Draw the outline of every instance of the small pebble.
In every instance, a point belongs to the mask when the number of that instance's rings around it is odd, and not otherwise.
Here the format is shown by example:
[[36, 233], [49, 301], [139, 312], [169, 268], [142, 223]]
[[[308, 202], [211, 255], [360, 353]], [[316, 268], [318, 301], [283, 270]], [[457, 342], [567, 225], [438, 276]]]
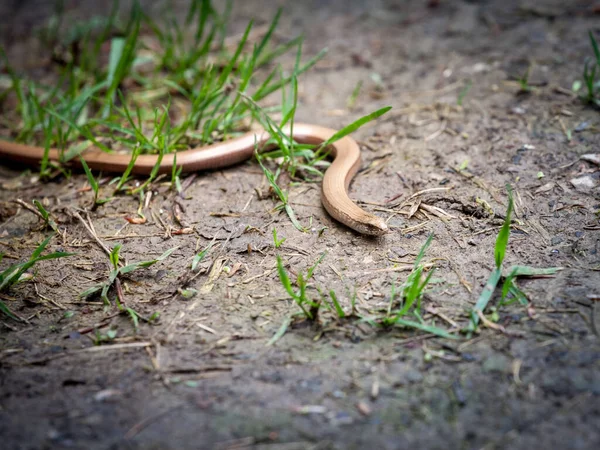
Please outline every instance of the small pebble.
[[596, 187], [597, 182], [594, 179], [591, 174], [587, 174], [582, 176], [571, 179], [570, 182], [577, 191], [582, 192], [588, 192]]

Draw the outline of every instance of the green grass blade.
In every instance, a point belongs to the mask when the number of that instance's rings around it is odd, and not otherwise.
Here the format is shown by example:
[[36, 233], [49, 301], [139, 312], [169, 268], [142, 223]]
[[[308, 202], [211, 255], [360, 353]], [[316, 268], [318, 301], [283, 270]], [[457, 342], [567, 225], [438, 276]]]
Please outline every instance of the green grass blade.
[[[298, 93], [298, 84], [297, 79], [294, 75], [291, 82], [292, 86], [292, 103], [286, 112], [279, 126], [282, 128], [290, 121], [290, 136], [293, 136], [293, 122], [297, 107]], [[293, 142], [292, 140], [290, 147], [291, 149], [293, 146]], [[286, 90], [282, 89], [282, 94]], [[292, 154], [293, 158], [293, 152], [289, 152]]]
[[191, 266], [191, 270], [195, 272], [199, 263], [203, 260], [212, 247], [214, 241], [213, 241], [204, 249], [200, 252], [194, 256]]
[[34, 251], [31, 256], [30, 259], [31, 260], [38, 258], [46, 247], [48, 243], [49, 243], [53, 236], [54, 235], [50, 235], [41, 243], [38, 246]]
[[297, 230], [302, 232], [306, 232], [307, 230], [299, 221], [294, 211], [290, 205], [286, 203], [284, 207], [285, 210], [292, 223]]
[[138, 315], [134, 310], [130, 308], [126, 308], [126, 311], [127, 313], [130, 317], [132, 321], [134, 328], [135, 331], [137, 331], [139, 327], [139, 319]]
[[596, 59], [597, 65], [600, 66], [600, 51], [596, 40], [593, 35], [592, 31], [589, 31], [589, 36], [590, 40]]
[[[82, 135], [94, 143], [95, 146], [106, 152], [110, 152], [111, 150], [99, 142], [95, 138], [91, 133], [86, 127], [82, 127], [77, 124], [67, 117], [50, 108], [46, 108], [47, 112], [52, 115], [74, 128]], [[61, 161], [63, 158], [61, 154]]]
[[521, 305], [526, 306], [529, 304], [528, 299], [524, 292], [517, 286], [515, 280], [513, 279], [511, 280], [510, 281], [509, 291], [513, 296], [513, 297], [517, 299]]
[[329, 293], [331, 299], [334, 306], [336, 312], [339, 318], [344, 318], [346, 315], [338, 300], [334, 290], [332, 288]]
[[287, 292], [294, 300], [298, 301], [298, 296], [294, 291], [287, 273], [283, 265], [281, 257], [277, 254], [277, 269], [279, 278], [284, 288]]
[[63, 153], [62, 158], [62, 162], [67, 162], [76, 157], [79, 156], [94, 144], [91, 140], [86, 140], [81, 142], [77, 142], [73, 145], [69, 146], [69, 148]]
[[246, 28], [242, 38], [239, 43], [235, 53], [226, 66], [223, 70], [219, 78], [219, 85], [221, 86], [225, 84], [225, 82], [229, 76], [238, 60], [243, 48], [247, 42], [248, 36], [253, 25], [253, 21], [251, 20]]
[[559, 271], [564, 269], [562, 267], [542, 268], [537, 268], [526, 266], [515, 265], [509, 268], [509, 274], [516, 277], [525, 276], [530, 277], [555, 275]]
[[108, 86], [112, 86], [116, 78], [117, 74], [117, 69], [119, 65], [119, 61], [121, 60], [125, 46], [125, 38], [121, 37], [114, 37], [111, 41], [109, 56], [108, 70], [107, 77], [106, 81]]
[[116, 192], [120, 191], [124, 185], [128, 180], [137, 159], [141, 152], [141, 147], [136, 147], [133, 152], [129, 163], [126, 169], [121, 176], [117, 185], [115, 189], [115, 193]]
[[325, 148], [335, 142], [352, 133], [367, 123], [380, 117], [387, 112], [393, 108], [391, 106], [387, 106], [364, 116], [347, 126], [338, 131], [319, 147]]
[[307, 271], [307, 275], [306, 279], [308, 280], [308, 279], [312, 278], [314, 271], [317, 267], [323, 260], [327, 253], [325, 250], [319, 257], [315, 263], [311, 266], [309, 268]]
[[511, 186], [507, 185], [508, 197], [508, 205], [505, 220], [497, 237], [497, 238], [494, 250], [495, 263], [497, 268], [500, 269], [504, 260], [505, 255], [510, 233], [510, 229], [511, 217], [513, 209], [513, 198]]
[[415, 260], [414, 267], [416, 268], [420, 265], [421, 261], [430, 245], [431, 245], [434, 235], [433, 233], [430, 233], [426, 241], [421, 248]]
[[112, 249], [109, 256], [110, 261], [114, 269], [114, 270], [118, 270], [119, 261], [120, 257], [120, 249], [122, 248], [122, 244], [121, 243], [117, 243]]
[[95, 195], [96, 199], [98, 195], [98, 187], [99, 189], [98, 183], [87, 164], [84, 158], [80, 157], [80, 162], [82, 166], [87, 177], [89, 183]]
[[195, 35], [195, 40], [197, 46], [200, 43], [204, 34], [206, 23], [208, 19], [214, 12], [210, 0], [201, 0], [201, 4], [198, 13], [198, 26]]
[[257, 61], [257, 67], [261, 67], [273, 61], [277, 58], [285, 54], [292, 48], [296, 47], [300, 42], [304, 40], [304, 36], [297, 36], [291, 40], [278, 46], [274, 49], [270, 51], [264, 53], [262, 57]]
[[277, 11], [273, 19], [267, 32], [259, 44], [257, 48], [255, 53], [257, 58], [260, 56], [265, 48], [278, 24], [280, 17], [282, 13], [282, 8], [280, 7]]
[[501, 277], [501, 269], [497, 268], [492, 271], [484, 288], [471, 312], [471, 318], [467, 330], [470, 335], [476, 328], [479, 322], [479, 316], [477, 312], [479, 311], [483, 312], [492, 296]]
[[4, 314], [8, 317], [16, 321], [17, 321], [21, 322], [22, 320], [15, 315], [8, 307], [4, 302], [0, 300], [0, 312]]
[[52, 130], [54, 127], [54, 116], [49, 116], [44, 127], [44, 153], [42, 159], [40, 163], [40, 172], [41, 176], [45, 176], [48, 172], [49, 160], [49, 154], [51, 146], [52, 140]]
[[79, 294], [80, 299], [81, 298], [86, 298], [102, 290], [104, 286], [104, 284], [97, 284], [87, 289]]
[[119, 86], [123, 80], [128, 74], [134, 60], [138, 36], [140, 30], [142, 14], [139, 2], [135, 0], [132, 7], [130, 20], [126, 32], [126, 38], [122, 45], [122, 49], [120, 49], [121, 44], [117, 42], [114, 59], [118, 57], [118, 61], [106, 78], [111, 79], [107, 89], [106, 100], [105, 117], [109, 115], [114, 100], [114, 96]]
[[274, 335], [267, 343], [266, 345], [269, 346], [273, 345], [276, 342], [284, 335], [291, 324], [292, 322], [292, 317], [287, 315], [282, 324], [278, 330]]
[[55, 252], [50, 254], [33, 258], [26, 262], [13, 265], [3, 272], [4, 276], [0, 284], [0, 292], [5, 289], [18, 282], [21, 276], [30, 268], [40, 261], [56, 259], [71, 256], [74, 254], [63, 252]]
[[174, 247], [167, 250], [163, 254], [156, 258], [152, 260], [136, 262], [123, 267], [119, 269], [119, 274], [126, 274], [136, 270], [140, 268], [146, 268], [151, 266], [163, 260], [172, 254], [176, 250], [180, 247]]
[[38, 200], [34, 199], [32, 202], [37, 209], [39, 211], [43, 218], [46, 223], [49, 221], [49, 214], [48, 212]]
[[398, 318], [399, 319], [394, 319], [394, 325], [408, 327], [417, 329], [436, 335], [443, 338], [450, 339], [458, 339], [458, 337], [441, 328], [424, 324], [417, 322], [412, 321]]
[[527, 297], [521, 289], [516, 285], [516, 276], [508, 276], [505, 280], [502, 287], [502, 293], [500, 305], [506, 305], [512, 303], [514, 301], [505, 301], [509, 293], [524, 306], [528, 305]]
[[[279, 89], [283, 86], [287, 85], [291, 80], [292, 76], [289, 76], [270, 85], [258, 90], [252, 95], [252, 99], [256, 102], [261, 100], [265, 98], [265, 97]], [[323, 49], [323, 50], [310, 60], [293, 74], [293, 76], [298, 76], [313, 67], [318, 61], [324, 57], [327, 52], [327, 49]]]

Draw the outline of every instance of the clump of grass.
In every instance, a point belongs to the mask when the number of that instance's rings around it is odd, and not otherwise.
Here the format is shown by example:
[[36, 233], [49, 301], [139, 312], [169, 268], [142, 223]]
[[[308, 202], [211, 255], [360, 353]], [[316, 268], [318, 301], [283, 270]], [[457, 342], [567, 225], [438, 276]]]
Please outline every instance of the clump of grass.
[[315, 287], [319, 294], [319, 299], [314, 299], [308, 295], [307, 282], [312, 276], [314, 271], [326, 254], [322, 254], [315, 264], [309, 267], [306, 272], [299, 272], [296, 278], [295, 289], [280, 257], [277, 255], [277, 268], [280, 281], [289, 295], [300, 308], [301, 312], [289, 314], [267, 345], [271, 345], [283, 336], [296, 317], [300, 316], [308, 320], [315, 321], [322, 306], [335, 314], [336, 320], [345, 319], [352, 319], [362, 322], [366, 322], [375, 327], [387, 328], [396, 326], [416, 329], [427, 332], [446, 339], [456, 339], [457, 337], [446, 330], [426, 322], [422, 317], [421, 304], [426, 288], [430, 284], [434, 270], [427, 270], [430, 266], [423, 263], [423, 258], [433, 239], [432, 233], [421, 248], [415, 261], [413, 269], [404, 282], [399, 287], [394, 283], [387, 310], [384, 314], [377, 314], [368, 317], [355, 313], [356, 292], [350, 296], [351, 304], [351, 310], [348, 314], [342, 307], [337, 295], [333, 289], [329, 290], [328, 296], [323, 294], [323, 290], [317, 285]]
[[307, 269], [306, 273], [299, 272], [296, 278], [297, 291], [293, 287], [291, 281], [280, 256], [277, 256], [277, 269], [280, 281], [287, 292], [294, 301], [300, 308], [304, 317], [310, 320], [316, 320], [321, 303], [320, 300], [314, 300], [309, 297], [307, 291], [308, 282], [312, 277], [315, 270], [327, 253], [323, 253], [312, 266]]
[[40, 216], [44, 222], [44, 228], [50, 228], [56, 233], [60, 234], [58, 228], [57, 223], [51, 215], [45, 208], [38, 200], [34, 199], [32, 202], [38, 211]]
[[592, 31], [589, 31], [588, 34], [593, 53], [594, 54], [593, 58], [586, 58], [583, 70], [583, 84], [581, 80], [576, 80], [573, 84], [572, 88], [573, 92], [577, 93], [581, 92], [582, 84], [585, 88], [585, 92], [580, 93], [580, 98], [587, 103], [600, 108], [600, 50], [596, 40]]
[[[232, 48], [225, 44], [226, 27], [231, 8], [231, 1], [220, 14], [209, 0], [192, 0], [183, 24], [167, 13], [159, 24], [143, 12], [137, 1], [133, 5], [127, 23], [121, 24], [117, 17], [118, 1], [114, 2], [110, 17], [81, 23], [61, 35], [62, 9], [58, 8], [42, 37], [54, 48], [62, 41], [63, 54], [57, 68], [59, 82], [52, 87], [31, 81], [19, 75], [10, 65], [2, 49], [0, 55], [11, 80], [11, 89], [5, 95], [13, 95], [16, 99], [19, 126], [14, 131], [15, 139], [23, 143], [44, 141], [46, 154], [41, 164], [41, 173], [47, 177], [52, 164], [47, 157], [49, 147], [58, 147], [62, 152], [62, 163], [75, 158], [92, 145], [108, 153], [117, 148], [131, 152], [130, 164], [117, 183], [115, 192], [136, 193], [146, 188], [157, 173], [158, 165], [147, 182], [136, 189], [126, 189], [134, 163], [140, 154], [155, 153], [159, 156], [225, 139], [243, 130], [248, 120], [258, 121], [267, 129], [279, 150], [258, 158], [266, 176], [297, 229], [304, 230], [290, 207], [285, 190], [276, 187], [281, 170], [268, 171], [263, 159], [283, 156], [282, 167], [294, 177], [298, 169], [318, 178], [323, 174], [316, 167], [325, 156], [328, 145], [385, 113], [390, 108], [384, 108], [360, 119], [342, 130], [326, 143], [318, 147], [298, 145], [291, 138], [298, 96], [298, 77], [316, 64], [326, 54], [326, 49], [302, 63], [302, 37], [277, 45], [272, 42], [282, 11], [276, 13], [263, 37], [249, 47], [249, 37], [254, 23], [249, 23], [237, 45]], [[278, 90], [282, 93], [281, 122], [276, 124], [259, 104], [265, 97]], [[296, 48], [296, 60], [291, 74], [285, 74], [276, 61], [279, 56]], [[175, 165], [171, 175], [173, 187], [180, 190], [179, 172]], [[99, 53], [109, 44], [108, 63], [102, 67]], [[95, 194], [94, 208], [105, 202]], [[287, 136], [282, 132], [286, 124], [290, 128]], [[192, 35], [192, 42], [183, 38]], [[170, 106], [177, 101], [177, 110]]]
[[[55, 25], [61, 21], [60, 12], [44, 36], [52, 46], [60, 39], [72, 39], [65, 47], [67, 55], [58, 68], [59, 81], [54, 88], [24, 79], [11, 67], [3, 51], [0, 55], [12, 82], [10, 95], [16, 96], [20, 127], [15, 130], [16, 141], [37, 143], [43, 135], [47, 147], [57, 147], [63, 150], [64, 162], [75, 157], [92, 144], [106, 151], [110, 148], [129, 149], [134, 160], [137, 154], [171, 152], [224, 139], [240, 130], [242, 121], [253, 117], [254, 112], [242, 98], [243, 93], [255, 102], [291, 83], [292, 76], [278, 77], [279, 67], [270, 68], [279, 56], [301, 44], [300, 37], [279, 45], [273, 45], [272, 39], [281, 15], [278, 10], [263, 38], [250, 47], [248, 39], [254, 23], [249, 23], [242, 37], [232, 51], [224, 42], [231, 1], [220, 15], [209, 0], [192, 0], [184, 24], [169, 15], [163, 23], [157, 23], [144, 13], [137, 1], [133, 4], [128, 22], [123, 27], [117, 19], [118, 2], [114, 3], [113, 12], [103, 25], [79, 24], [76, 38], [60, 35]], [[323, 51], [304, 64], [296, 63], [293, 76], [296, 77], [310, 68], [324, 55]], [[99, 66], [99, 53], [107, 41], [110, 45], [107, 65]], [[257, 73], [261, 67], [269, 71], [257, 82]], [[170, 107], [170, 99], [178, 99], [177, 112]], [[190, 34], [194, 36], [191, 43], [183, 37]]]
[[286, 240], [286, 238], [284, 237], [280, 239], [278, 239], [277, 231], [275, 227], [274, 227], [272, 231], [273, 239], [275, 248], [278, 249]]
[[[115, 299], [116, 306], [121, 313], [129, 316], [136, 331], [138, 330], [140, 319], [150, 323], [158, 319], [158, 313], [154, 313], [150, 318], [146, 318], [134, 309], [126, 305], [122, 296], [120, 277], [143, 268], [147, 268], [166, 258], [179, 247], [171, 248], [155, 259], [144, 261], [140, 261], [125, 265], [120, 264], [120, 256], [121, 244], [117, 244], [113, 248], [110, 253], [109, 257], [112, 268], [106, 281], [98, 284], [89, 288], [80, 294], [80, 297], [85, 298], [99, 293], [107, 308], [111, 303], [108, 297], [109, 290], [114, 284], [117, 292]], [[99, 340], [95, 343], [98, 345], [105, 340]]]
[[363, 83], [361, 79], [356, 85], [346, 103], [347, 108], [350, 110], [354, 109], [357, 100], [362, 88]]
[[374, 325], [379, 324], [384, 327], [397, 326], [412, 328], [428, 332], [441, 337], [449, 339], [455, 339], [456, 337], [444, 329], [427, 323], [422, 319], [422, 300], [425, 290], [431, 281], [435, 269], [431, 268], [425, 276], [426, 265], [422, 261], [425, 254], [433, 240], [433, 234], [430, 234], [420, 250], [415, 260], [413, 269], [408, 276], [405, 282], [398, 288], [394, 282], [387, 311], [383, 317], [368, 318], [364, 319]]
[[457, 98], [457, 105], [462, 107], [464, 99], [470, 90], [472, 86], [472, 81], [473, 80], [470, 79], [466, 80], [464, 85], [462, 89], [460, 90], [458, 95]]
[[191, 267], [192, 272], [196, 272], [199, 264], [202, 262], [208, 253], [212, 248], [214, 244], [214, 240], [210, 242], [208, 246], [194, 256], [192, 260]]
[[[600, 51], [596, 40], [592, 32], [590, 30], [589, 36], [594, 55], [594, 59], [590, 62], [589, 60], [585, 62], [583, 78], [587, 90], [587, 94], [584, 99], [589, 103], [600, 106], [599, 91], [600, 93], [600, 80], [597, 80], [597, 73], [600, 68]], [[588, 67], [591, 66], [591, 69]]]
[[531, 66], [528, 66], [526, 70], [524, 72], [517, 80], [518, 86], [519, 84], [519, 91], [520, 93], [525, 94], [529, 93], [533, 91], [533, 87], [529, 84], [529, 78], [531, 70]]
[[96, 329], [94, 335], [93, 341], [94, 345], [99, 346], [108, 343], [112, 343], [117, 336], [117, 330], [113, 329], [110, 329], [103, 333], [98, 329]]
[[310, 297], [307, 290], [309, 281], [312, 277], [315, 270], [327, 253], [323, 252], [313, 265], [308, 268], [305, 273], [301, 272], [298, 273], [295, 284], [297, 289], [294, 288], [280, 256], [277, 256], [277, 271], [281, 284], [292, 299], [299, 307], [302, 311], [287, 315], [279, 329], [267, 343], [268, 346], [272, 345], [282, 337], [294, 320], [294, 318], [299, 316], [311, 321], [316, 321], [318, 317], [319, 311], [322, 305], [328, 306], [327, 302], [322, 302], [322, 298], [314, 300]]
[[[496, 239], [494, 250], [495, 269], [489, 275], [488, 280], [475, 305], [470, 313], [470, 321], [468, 327], [464, 330], [469, 338], [477, 328], [480, 318], [479, 314], [483, 314], [502, 278], [503, 265], [509, 240], [510, 232], [511, 217], [514, 207], [512, 188], [508, 184], [506, 187], [508, 194], [508, 204], [505, 219]], [[508, 274], [504, 279], [502, 287], [502, 294], [500, 306], [507, 305], [517, 301], [524, 305], [528, 304], [527, 297], [523, 291], [517, 286], [516, 281], [518, 277], [529, 276], [548, 276], [554, 274], [562, 268], [544, 268], [540, 269], [527, 266], [511, 266], [508, 270]]]
[[[422, 276], [425, 269], [422, 260], [433, 239], [433, 234], [430, 234], [420, 250], [414, 262], [414, 267], [398, 292], [395, 283], [392, 286], [392, 291], [389, 303], [388, 314], [384, 321], [384, 325], [392, 325], [396, 323], [396, 320], [405, 315], [414, 307], [417, 313], [420, 314], [421, 308], [421, 301], [424, 290], [434, 273], [434, 269], [428, 271], [427, 275], [423, 281]], [[400, 303], [402, 307], [398, 310], [392, 313], [392, 306], [395, 302], [398, 296], [400, 297]]]
[[[163, 260], [172, 254], [178, 247], [171, 248], [155, 259], [144, 261], [140, 261], [128, 264], [124, 266], [120, 263], [120, 251], [123, 245], [117, 244], [112, 249], [109, 257], [112, 268], [106, 281], [93, 286], [80, 293], [80, 297], [88, 297], [99, 292], [101, 297], [107, 306], [111, 305], [108, 296], [108, 292], [119, 277], [140, 269], [147, 268]], [[122, 305], [117, 295], [116, 301], [117, 305], [121, 310]]]
[[[27, 261], [14, 264], [10, 266], [0, 273], [0, 292], [3, 292], [7, 290], [12, 286], [22, 280], [22, 276], [32, 267], [40, 261], [56, 259], [73, 255], [72, 253], [62, 252], [54, 252], [44, 255], [42, 253], [54, 235], [50, 235], [41, 243], [38, 246]], [[0, 300], [0, 312], [1, 312], [12, 319], [19, 321], [23, 321], [18, 316], [11, 311], [5, 303]], [[3, 254], [0, 254], [0, 262], [2, 259]]]

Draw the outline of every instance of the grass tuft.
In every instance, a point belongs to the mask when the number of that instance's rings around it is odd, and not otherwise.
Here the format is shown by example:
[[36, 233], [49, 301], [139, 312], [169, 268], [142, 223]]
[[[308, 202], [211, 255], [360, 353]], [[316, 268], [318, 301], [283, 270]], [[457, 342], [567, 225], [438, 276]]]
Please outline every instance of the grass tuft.
[[[148, 188], [157, 175], [158, 163], [148, 179], [137, 188], [129, 188], [132, 168], [141, 154], [157, 154], [159, 159], [169, 153], [226, 140], [246, 130], [249, 122], [259, 122], [268, 132], [278, 150], [256, 157], [280, 202], [276, 209], [284, 210], [298, 230], [306, 231], [289, 204], [286, 190], [278, 186], [280, 174], [287, 172], [294, 180], [300, 170], [304, 176], [319, 178], [328, 146], [388, 111], [389, 107], [371, 113], [346, 126], [319, 147], [299, 145], [291, 139], [298, 102], [298, 78], [326, 55], [325, 49], [303, 62], [303, 38], [299, 36], [283, 43], [274, 43], [276, 30], [283, 13], [281, 9], [276, 12], [263, 36], [258, 39], [252, 36], [253, 22], [249, 22], [238, 42], [231, 46], [225, 38], [232, 2], [228, 0], [220, 13], [210, 0], [192, 0], [184, 21], [178, 21], [169, 10], [157, 22], [144, 12], [137, 0], [133, 3], [127, 20], [123, 25], [117, 15], [120, 3], [115, 0], [109, 18], [96, 18], [68, 27], [62, 8], [58, 8], [40, 36], [49, 47], [63, 49], [54, 59], [58, 84], [48, 86], [29, 80], [13, 69], [1, 48], [0, 56], [11, 81], [11, 88], [4, 95], [15, 97], [17, 108], [9, 114], [8, 121], [19, 124], [13, 133], [17, 141], [27, 143], [43, 142], [46, 153], [40, 168], [41, 176], [48, 178], [53, 165], [48, 159], [48, 149], [59, 148], [63, 164], [79, 156], [92, 145], [105, 152], [124, 151], [131, 155], [130, 164], [117, 182], [114, 192], [134, 195]], [[98, 185], [88, 167], [82, 164], [94, 193], [94, 209], [110, 200], [98, 196]], [[291, 50], [297, 53], [291, 73], [285, 73], [277, 59]], [[260, 106], [262, 100], [279, 90], [282, 100], [281, 107], [267, 109]], [[171, 176], [172, 189], [181, 190], [180, 171], [175, 164]], [[281, 121], [272, 120], [270, 112], [281, 112]], [[266, 161], [279, 158], [274, 171]], [[283, 132], [284, 126], [289, 126], [289, 136]]]
[[[6, 269], [0, 273], [0, 292], [4, 292], [21, 280], [26, 271], [32, 267], [40, 261], [56, 259], [74, 255], [72, 253], [62, 252], [54, 252], [44, 255], [42, 253], [54, 235], [50, 235], [41, 243], [38, 246], [27, 261], [11, 265]], [[6, 304], [0, 300], [0, 312], [1, 312], [12, 319], [18, 321], [24, 321], [10, 310]], [[2, 260], [2, 256], [0, 253], [0, 261]]]
[[[454, 339], [457, 337], [442, 328], [428, 324], [422, 319], [422, 310], [421, 305], [423, 296], [434, 272], [434, 267], [424, 275], [426, 267], [422, 262], [424, 255], [431, 244], [434, 236], [430, 234], [420, 250], [415, 260], [413, 269], [399, 289], [393, 284], [387, 313], [384, 317], [376, 318], [384, 327], [397, 326], [412, 328], [422, 330], [447, 339]], [[400, 297], [398, 307], [394, 308], [398, 296]], [[373, 323], [373, 318], [369, 319]]]
[[587, 57], [584, 63], [582, 78], [583, 78], [583, 84], [580, 80], [576, 80], [573, 84], [573, 92], [578, 93], [581, 89], [582, 85], [585, 86], [585, 92], [581, 93], [580, 97], [583, 101], [596, 107], [600, 107], [600, 50], [596, 39], [592, 31], [589, 31], [588, 34], [593, 53], [593, 57]]
[[307, 269], [306, 273], [299, 272], [296, 278], [297, 291], [294, 289], [290, 279], [280, 256], [277, 256], [277, 270], [281, 284], [290, 296], [300, 308], [305, 318], [312, 320], [316, 319], [321, 304], [320, 300], [313, 300], [309, 298], [307, 292], [308, 282], [312, 277], [315, 269], [322, 261], [326, 254], [324, 251], [314, 264]]
[[[494, 249], [495, 268], [489, 275], [488, 280], [475, 305], [470, 313], [470, 321], [468, 326], [463, 330], [469, 339], [477, 329], [480, 317], [479, 314], [483, 314], [502, 278], [503, 266], [510, 234], [510, 226], [514, 203], [512, 189], [510, 185], [506, 186], [508, 194], [508, 204], [505, 219], [497, 237]], [[511, 266], [508, 270], [508, 274], [504, 279], [500, 304], [501, 306], [508, 305], [516, 301], [524, 305], [528, 304], [527, 295], [517, 286], [516, 281], [518, 277], [531, 277], [548, 276], [553, 275], [558, 272], [562, 268], [542, 268], [540, 269], [527, 266]]]
[[[143, 268], [147, 268], [165, 259], [173, 253], [178, 247], [171, 248], [155, 259], [135, 262], [121, 267], [119, 267], [120, 261], [120, 252], [122, 245], [117, 243], [110, 252], [110, 260], [112, 267], [107, 281], [97, 284], [80, 293], [80, 297], [85, 298], [91, 296], [100, 292], [100, 295], [106, 306], [110, 306], [110, 301], [108, 297], [108, 292], [119, 277]], [[118, 300], [118, 295], [116, 301], [119, 309], [123, 309], [122, 301]]]

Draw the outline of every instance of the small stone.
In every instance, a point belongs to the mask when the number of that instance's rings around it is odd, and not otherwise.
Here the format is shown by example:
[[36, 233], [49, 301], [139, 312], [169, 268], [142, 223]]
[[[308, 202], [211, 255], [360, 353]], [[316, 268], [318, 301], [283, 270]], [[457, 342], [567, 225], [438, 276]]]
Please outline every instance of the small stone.
[[122, 392], [118, 390], [114, 389], [107, 389], [99, 391], [94, 395], [94, 400], [98, 402], [103, 402], [115, 397], [123, 395], [122, 394]]
[[551, 245], [557, 245], [563, 242], [564, 240], [563, 238], [559, 236], [556, 236], [551, 239]]
[[54, 441], [60, 439], [61, 434], [60, 433], [59, 431], [53, 428], [50, 428], [47, 433], [48, 440], [49, 439]]
[[403, 248], [399, 247], [396, 247], [392, 249], [392, 250], [398, 258], [402, 258], [408, 255], [409, 253], [408, 251]]
[[490, 65], [483, 62], [479, 62], [477, 63], [476, 63], [472, 66], [471, 71], [473, 73], [478, 73], [487, 72], [491, 70], [492, 68]]
[[[576, 126], [574, 129], [575, 132], [579, 132], [583, 131], [589, 127], [590, 123], [589, 121], [584, 121]], [[600, 161], [597, 163], [600, 164]]]
[[328, 417], [332, 424], [337, 425], [348, 425], [353, 423], [354, 421], [353, 417], [347, 412], [343, 411], [341, 411]]
[[596, 181], [591, 174], [587, 174], [582, 176], [571, 179], [570, 182], [577, 191], [582, 192], [588, 192], [596, 187], [597, 183], [597, 179]]
[[580, 159], [597, 165], [600, 165], [600, 154], [585, 154], [580, 157]]
[[357, 410], [364, 416], [368, 416], [372, 413], [372, 409], [371, 408], [367, 403], [363, 401], [359, 401], [356, 405]]

